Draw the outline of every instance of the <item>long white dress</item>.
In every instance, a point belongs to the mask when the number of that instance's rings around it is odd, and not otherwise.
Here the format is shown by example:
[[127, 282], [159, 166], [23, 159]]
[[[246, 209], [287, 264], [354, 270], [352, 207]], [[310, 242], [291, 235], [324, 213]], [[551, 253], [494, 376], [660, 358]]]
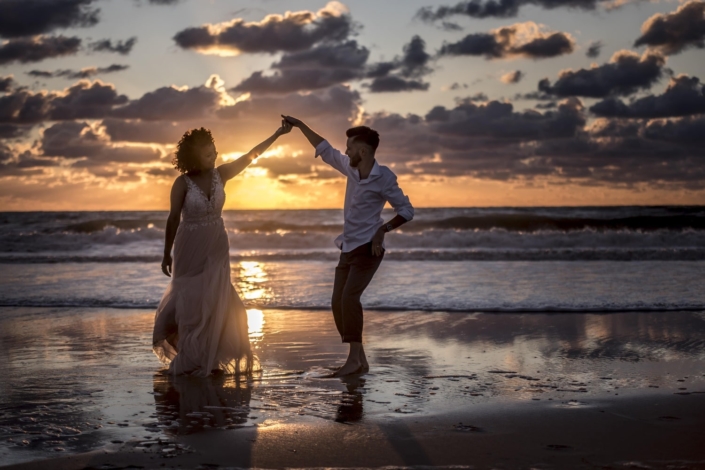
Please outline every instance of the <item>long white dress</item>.
[[229, 242], [221, 214], [225, 198], [224, 186], [218, 170], [213, 169], [210, 200], [188, 176], [183, 175], [188, 188], [182, 210], [182, 220], [175, 235], [172, 277], [156, 311], [153, 335], [153, 350], [162, 363], [174, 374], [187, 374], [204, 377], [219, 369], [228, 373], [247, 373], [252, 371], [254, 363], [249, 341], [246, 308], [231, 283], [229, 255]]

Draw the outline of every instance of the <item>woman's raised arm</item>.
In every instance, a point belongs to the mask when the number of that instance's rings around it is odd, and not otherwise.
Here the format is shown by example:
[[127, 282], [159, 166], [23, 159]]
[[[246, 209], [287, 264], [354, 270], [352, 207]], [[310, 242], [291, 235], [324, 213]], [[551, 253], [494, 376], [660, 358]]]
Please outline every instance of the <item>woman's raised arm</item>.
[[228, 181], [241, 172], [255, 159], [263, 153], [276, 141], [279, 136], [289, 133], [293, 126], [285, 120], [282, 120], [282, 124], [280, 128], [275, 131], [274, 134], [256, 146], [244, 155], [232, 162], [220, 166], [216, 169], [220, 172], [221, 180], [224, 182]]

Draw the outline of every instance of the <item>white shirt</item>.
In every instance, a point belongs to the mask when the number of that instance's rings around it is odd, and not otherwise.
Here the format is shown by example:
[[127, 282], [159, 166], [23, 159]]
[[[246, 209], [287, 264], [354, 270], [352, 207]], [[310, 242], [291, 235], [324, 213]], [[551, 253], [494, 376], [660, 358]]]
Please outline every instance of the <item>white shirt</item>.
[[381, 216], [385, 203], [389, 202], [397, 214], [409, 221], [413, 218], [414, 210], [408, 198], [397, 184], [397, 177], [388, 167], [379, 165], [376, 161], [368, 177], [361, 180], [358, 169], [349, 166], [349, 157], [332, 147], [325, 139], [315, 149], [315, 157], [320, 155], [323, 161], [339, 171], [347, 177], [347, 182], [344, 207], [344, 224], [343, 233], [336, 238], [335, 243], [343, 252], [349, 252], [362, 245], [370, 242], [375, 233], [384, 222]]

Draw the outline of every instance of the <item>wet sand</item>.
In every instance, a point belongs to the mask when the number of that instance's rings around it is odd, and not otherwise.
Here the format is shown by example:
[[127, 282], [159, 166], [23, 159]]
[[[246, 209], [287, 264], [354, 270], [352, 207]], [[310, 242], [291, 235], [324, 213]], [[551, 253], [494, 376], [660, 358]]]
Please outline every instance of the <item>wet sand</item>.
[[372, 368], [369, 374], [340, 380], [321, 377], [346, 357], [328, 312], [250, 310], [250, 335], [264, 370], [248, 379], [217, 376], [202, 380], [185, 377], [174, 379], [162, 373], [150, 349], [152, 311], [125, 310], [1, 308], [0, 317], [0, 464], [21, 468], [180, 468], [248, 467], [269, 468], [462, 466], [468, 468], [705, 468], [705, 314], [694, 312], [662, 312], [611, 314], [479, 314], [408, 312], [366, 312], [366, 348]]

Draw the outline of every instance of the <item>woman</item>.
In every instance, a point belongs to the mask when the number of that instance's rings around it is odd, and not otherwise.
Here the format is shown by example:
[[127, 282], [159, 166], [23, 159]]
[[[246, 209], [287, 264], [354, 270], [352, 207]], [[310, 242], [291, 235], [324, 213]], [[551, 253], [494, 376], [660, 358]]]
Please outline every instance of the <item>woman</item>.
[[[217, 154], [210, 130], [202, 128], [186, 132], [178, 144], [173, 164], [183, 174], [175, 180], [171, 192], [171, 208], [167, 221], [162, 271], [172, 279], [157, 309], [153, 335], [153, 350], [164, 364], [169, 366], [169, 373], [207, 376], [212, 372], [247, 373], [252, 371], [254, 362], [249, 342], [246, 310], [230, 280], [229, 243], [221, 215], [225, 199], [224, 184], [242, 171], [280, 136], [291, 131], [291, 125], [282, 120], [282, 125], [273, 135], [233, 162], [214, 168]], [[173, 267], [171, 254], [172, 244], [174, 248]]]

